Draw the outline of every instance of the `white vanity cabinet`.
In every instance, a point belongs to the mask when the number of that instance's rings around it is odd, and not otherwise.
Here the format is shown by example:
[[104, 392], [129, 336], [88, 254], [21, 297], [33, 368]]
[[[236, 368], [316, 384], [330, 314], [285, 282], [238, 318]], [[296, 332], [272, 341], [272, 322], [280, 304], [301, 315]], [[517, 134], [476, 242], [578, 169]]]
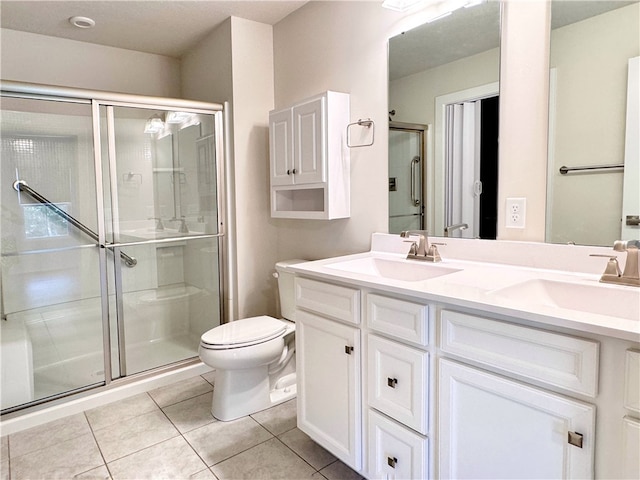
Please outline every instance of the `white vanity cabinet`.
[[349, 122], [349, 94], [328, 91], [322, 94], [282, 110], [270, 112], [269, 121], [270, 155], [271, 217], [329, 219], [350, 217], [350, 154], [345, 142], [346, 129]]
[[362, 421], [361, 416], [361, 354], [360, 331], [357, 325], [360, 320], [360, 290], [303, 278], [296, 278], [296, 342], [297, 394], [297, 423], [299, 428], [345, 463], [356, 470], [360, 470], [362, 465], [361, 442]]
[[[439, 477], [445, 479], [491, 478], [496, 479], [536, 478], [581, 479], [594, 477], [595, 420], [595, 406], [530, 385], [525, 382], [534, 381], [596, 397], [598, 369], [598, 343], [593, 341], [447, 310], [441, 312], [441, 348], [445, 356], [439, 360], [438, 374], [439, 396], [438, 457]], [[487, 367], [518, 376], [519, 381], [487, 371], [481, 367]], [[472, 364], [471, 366], [446, 358], [447, 353]]]
[[635, 340], [532, 320], [525, 314], [495, 312], [493, 307], [473, 308], [444, 300], [393, 285], [388, 289], [365, 280], [331, 280], [336, 274], [305, 272], [296, 276], [298, 399], [298, 426], [313, 439], [368, 479], [556, 478], [561, 479], [640, 478], [640, 344]]

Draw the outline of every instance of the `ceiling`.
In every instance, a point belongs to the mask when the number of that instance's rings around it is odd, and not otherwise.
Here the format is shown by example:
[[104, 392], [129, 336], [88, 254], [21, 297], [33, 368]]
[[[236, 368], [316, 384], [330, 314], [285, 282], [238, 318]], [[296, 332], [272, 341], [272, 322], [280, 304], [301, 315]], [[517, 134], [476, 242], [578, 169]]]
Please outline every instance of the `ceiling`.
[[[42, 1], [31, 0], [13, 1], [1, 0], [0, 5], [0, 24], [3, 28], [110, 46], [179, 58], [187, 52], [227, 18], [233, 16], [273, 25], [304, 5], [308, 1], [262, 0], [247, 1], [243, 0], [228, 1], [208, 0], [154, 0], [132, 1], [128, 0]], [[74, 16], [85, 16], [95, 20], [95, 28], [81, 29], [70, 24], [68, 20]]]
[[[463, 8], [455, 11], [448, 17], [423, 25], [390, 39], [389, 48], [389, 78], [393, 80], [445, 64], [498, 47], [500, 43], [500, 1], [490, 0], [483, 4], [472, 8]], [[587, 19], [614, 9], [621, 8], [637, 2], [639, 0], [553, 0], [551, 11], [551, 28], [554, 29]]]

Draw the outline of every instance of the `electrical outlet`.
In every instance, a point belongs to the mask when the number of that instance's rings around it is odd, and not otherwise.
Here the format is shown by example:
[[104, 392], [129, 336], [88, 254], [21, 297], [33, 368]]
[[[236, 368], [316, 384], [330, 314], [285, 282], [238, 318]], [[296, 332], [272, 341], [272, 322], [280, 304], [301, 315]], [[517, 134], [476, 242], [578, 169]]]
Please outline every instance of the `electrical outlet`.
[[525, 228], [526, 212], [526, 198], [506, 198], [506, 228]]

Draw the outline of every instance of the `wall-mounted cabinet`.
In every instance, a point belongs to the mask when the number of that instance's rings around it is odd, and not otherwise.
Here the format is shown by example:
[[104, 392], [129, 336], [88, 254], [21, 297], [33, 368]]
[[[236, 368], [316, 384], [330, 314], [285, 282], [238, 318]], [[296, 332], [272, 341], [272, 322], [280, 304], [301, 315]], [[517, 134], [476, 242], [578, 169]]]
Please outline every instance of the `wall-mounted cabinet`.
[[269, 121], [270, 155], [271, 215], [278, 218], [331, 219], [350, 217], [350, 157], [346, 142], [346, 128], [349, 122], [349, 94], [328, 91], [285, 109], [271, 112]]

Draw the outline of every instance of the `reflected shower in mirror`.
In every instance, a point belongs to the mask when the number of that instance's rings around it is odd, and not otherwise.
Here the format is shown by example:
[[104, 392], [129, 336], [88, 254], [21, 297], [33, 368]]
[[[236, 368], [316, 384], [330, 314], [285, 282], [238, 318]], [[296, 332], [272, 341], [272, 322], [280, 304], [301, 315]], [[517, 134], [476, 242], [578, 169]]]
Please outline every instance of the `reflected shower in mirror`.
[[[495, 238], [497, 213], [497, 152], [500, 39], [500, 2], [490, 1], [468, 8], [461, 8], [444, 17], [391, 38], [389, 44], [390, 175], [389, 194], [390, 232], [424, 212], [423, 226], [433, 234], [444, 235], [447, 227], [467, 224], [466, 228], [449, 229], [449, 235], [470, 238]], [[422, 149], [414, 136], [404, 133], [410, 128], [421, 130], [424, 139]], [[422, 187], [416, 180], [417, 175], [422, 182]], [[416, 189], [421, 189], [421, 195], [416, 195]]]
[[[627, 224], [627, 216], [640, 215], [640, 178], [638, 140], [638, 83], [636, 66], [635, 88], [630, 61], [640, 55], [639, 1], [609, 1], [553, 1], [552, 6], [552, 22], [550, 64], [550, 105], [546, 241], [556, 243], [574, 242], [578, 244], [611, 246], [616, 239], [640, 238], [640, 227]], [[636, 101], [628, 101], [628, 94], [635, 90]], [[561, 173], [561, 167], [570, 167], [567, 173]]]

